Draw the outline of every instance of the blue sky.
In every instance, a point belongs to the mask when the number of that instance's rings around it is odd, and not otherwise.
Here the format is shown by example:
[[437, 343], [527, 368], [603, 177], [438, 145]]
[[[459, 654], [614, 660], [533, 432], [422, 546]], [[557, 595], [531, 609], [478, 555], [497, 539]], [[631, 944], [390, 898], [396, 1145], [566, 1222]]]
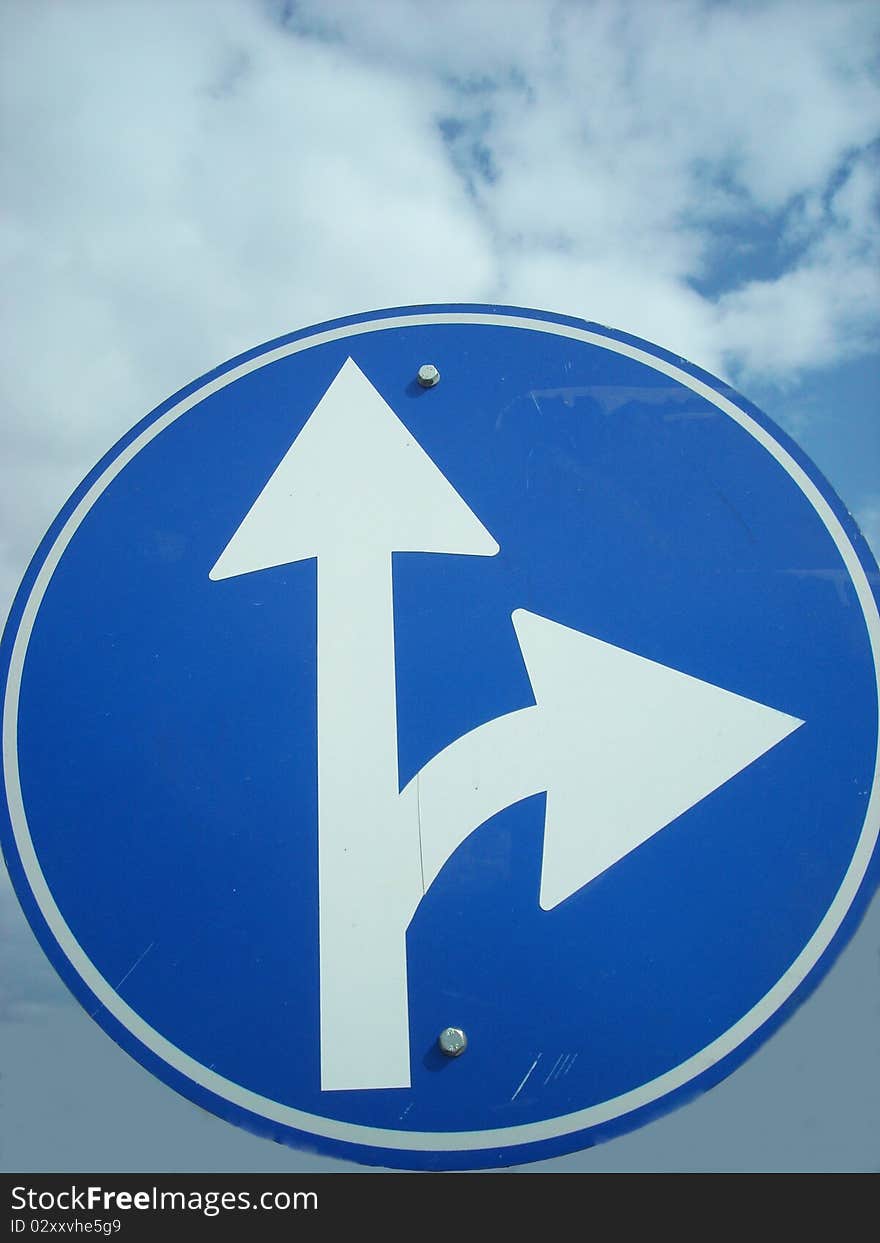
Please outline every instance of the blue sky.
[[[78, 0], [77, 4], [5, 0], [0, 90], [5, 172], [0, 247], [4, 272], [3, 460], [0, 464], [0, 596], [7, 607], [38, 540], [73, 487], [125, 430], [175, 390], [235, 353], [311, 322], [384, 306], [446, 301], [506, 303], [572, 314], [643, 336], [729, 380], [793, 434], [831, 481], [876, 549], [880, 546], [880, 423], [878, 419], [880, 16], [871, 2], [551, 3], [542, 0], [466, 3], [216, 0], [161, 6], [150, 0]], [[5, 1116], [2, 1162], [7, 1168], [71, 1168], [75, 1152], [91, 1153], [91, 1168], [158, 1168], [168, 1150], [182, 1169], [195, 1143], [221, 1168], [317, 1168], [200, 1115], [125, 1060], [77, 1011], [40, 956], [7, 886], [0, 897], [0, 1028]], [[876, 902], [854, 944], [818, 993], [755, 1060], [706, 1098], [638, 1134], [562, 1163], [569, 1168], [736, 1168], [752, 1151], [755, 1168], [771, 1168], [788, 1151], [797, 1168], [876, 1168], [877, 1091], [860, 1090], [880, 1058], [877, 958], [880, 924]], [[137, 1137], [119, 1137], [130, 1107], [150, 1121]], [[61, 1087], [55, 1073], [62, 1056], [77, 1067], [77, 1083]]]

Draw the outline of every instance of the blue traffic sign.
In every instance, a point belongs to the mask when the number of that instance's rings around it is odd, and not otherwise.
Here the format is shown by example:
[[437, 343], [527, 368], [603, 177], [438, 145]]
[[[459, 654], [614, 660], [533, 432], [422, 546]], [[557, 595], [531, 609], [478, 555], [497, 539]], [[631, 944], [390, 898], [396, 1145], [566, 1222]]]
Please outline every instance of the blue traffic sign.
[[4, 635], [4, 851], [23, 909], [49, 958], [90, 1015], [144, 1066], [199, 1105], [260, 1134], [373, 1165], [454, 1169], [512, 1164], [575, 1150], [636, 1126], [728, 1075], [820, 980], [877, 887], [878, 618], [875, 563], [845, 508], [789, 437], [723, 383], [659, 348], [617, 331], [546, 313], [497, 307], [441, 306], [379, 311], [307, 329], [238, 357], [162, 404], [104, 457], [58, 516], [23, 581]]

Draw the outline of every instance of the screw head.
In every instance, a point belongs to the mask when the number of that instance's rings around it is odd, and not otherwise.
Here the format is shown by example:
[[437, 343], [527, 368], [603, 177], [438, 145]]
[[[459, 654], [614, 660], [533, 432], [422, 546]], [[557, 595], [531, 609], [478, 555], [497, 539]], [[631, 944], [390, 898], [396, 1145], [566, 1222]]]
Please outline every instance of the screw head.
[[463, 1030], [453, 1027], [448, 1027], [441, 1032], [438, 1037], [438, 1044], [442, 1052], [449, 1057], [459, 1057], [467, 1047], [467, 1038]]
[[424, 364], [419, 367], [417, 378], [419, 383], [422, 387], [429, 388], [435, 386], [440, 381], [440, 373], [436, 366], [432, 364]]

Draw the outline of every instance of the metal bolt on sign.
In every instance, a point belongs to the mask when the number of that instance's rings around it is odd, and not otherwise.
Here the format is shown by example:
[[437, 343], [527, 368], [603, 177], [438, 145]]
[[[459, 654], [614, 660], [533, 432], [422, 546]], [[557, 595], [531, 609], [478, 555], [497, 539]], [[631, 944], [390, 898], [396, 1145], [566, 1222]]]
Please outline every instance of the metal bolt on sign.
[[435, 386], [439, 383], [440, 377], [440, 373], [437, 367], [432, 364], [423, 364], [418, 371], [418, 381], [421, 386], [425, 388], [430, 388]]
[[459, 1057], [467, 1048], [467, 1038], [462, 1029], [453, 1027], [446, 1027], [438, 1037], [438, 1044], [442, 1052], [450, 1058]]

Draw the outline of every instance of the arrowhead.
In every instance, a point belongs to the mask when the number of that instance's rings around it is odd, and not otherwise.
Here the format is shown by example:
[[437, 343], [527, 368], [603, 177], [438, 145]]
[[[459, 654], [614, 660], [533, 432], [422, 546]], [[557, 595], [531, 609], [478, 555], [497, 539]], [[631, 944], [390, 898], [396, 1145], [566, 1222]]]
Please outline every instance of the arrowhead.
[[350, 357], [343, 365], [294, 442], [273, 473], [211, 571], [210, 577], [216, 580], [341, 551], [361, 558], [366, 552], [414, 551], [492, 556], [500, 547]]
[[553, 908], [767, 752], [804, 723], [796, 718], [531, 613], [517, 609], [512, 618], [541, 716], [541, 739], [549, 764], [546, 819], [540, 900], [542, 909]]

